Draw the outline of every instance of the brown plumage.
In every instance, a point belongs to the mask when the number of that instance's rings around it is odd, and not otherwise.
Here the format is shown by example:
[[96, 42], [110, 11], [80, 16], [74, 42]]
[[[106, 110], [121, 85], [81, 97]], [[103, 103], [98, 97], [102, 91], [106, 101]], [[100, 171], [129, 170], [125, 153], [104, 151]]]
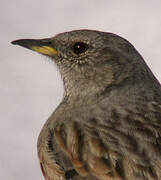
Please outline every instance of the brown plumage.
[[161, 180], [161, 86], [148, 67], [141, 56], [129, 42], [122, 38], [114, 34], [88, 30], [78, 30], [60, 34], [52, 38], [37, 40], [26, 39], [14, 41], [11, 43], [20, 45], [48, 56], [52, 58], [59, 68], [64, 84], [64, 97], [61, 103], [45, 124], [40, 134], [38, 141], [38, 154], [42, 171], [46, 180]]

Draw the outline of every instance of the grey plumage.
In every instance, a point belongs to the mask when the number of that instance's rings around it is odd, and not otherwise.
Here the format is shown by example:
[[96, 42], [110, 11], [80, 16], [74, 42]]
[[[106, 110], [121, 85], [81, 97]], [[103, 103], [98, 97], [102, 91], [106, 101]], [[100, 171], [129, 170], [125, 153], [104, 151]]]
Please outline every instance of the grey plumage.
[[68, 179], [79, 180], [83, 179], [90, 180], [161, 180], [161, 88], [160, 84], [135, 48], [126, 40], [114, 34], [89, 30], [77, 30], [56, 35], [55, 37], [41, 40], [18, 40], [13, 42], [13, 44], [18, 44], [25, 47], [46, 55], [50, 56], [59, 68], [64, 84], [64, 97], [61, 103], [45, 124], [40, 134], [38, 142], [38, 151], [41, 167], [46, 180], [63, 180]]

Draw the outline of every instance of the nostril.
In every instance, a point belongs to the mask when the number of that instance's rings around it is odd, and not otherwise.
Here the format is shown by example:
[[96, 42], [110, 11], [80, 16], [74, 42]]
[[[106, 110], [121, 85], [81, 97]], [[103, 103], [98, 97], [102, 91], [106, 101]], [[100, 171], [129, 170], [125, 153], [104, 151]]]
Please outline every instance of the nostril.
[[51, 39], [47, 38], [48, 39], [42, 39], [41, 41], [42, 45], [51, 45], [52, 43]]

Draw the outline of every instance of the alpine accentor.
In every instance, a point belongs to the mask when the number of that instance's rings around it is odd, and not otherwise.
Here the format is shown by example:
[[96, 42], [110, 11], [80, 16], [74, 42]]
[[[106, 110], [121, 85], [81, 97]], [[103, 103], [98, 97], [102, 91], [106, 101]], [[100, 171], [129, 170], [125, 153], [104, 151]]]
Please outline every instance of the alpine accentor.
[[46, 180], [115, 180], [161, 180], [161, 88], [160, 84], [135, 48], [126, 40], [114, 34], [110, 33], [88, 30], [78, 30], [59, 34], [52, 38], [35, 40], [31, 39], [23, 39], [11, 42], [38, 52], [52, 58], [59, 68], [64, 84], [64, 98], [58, 107], [45, 124], [40, 134], [38, 141], [38, 153], [43, 174]]

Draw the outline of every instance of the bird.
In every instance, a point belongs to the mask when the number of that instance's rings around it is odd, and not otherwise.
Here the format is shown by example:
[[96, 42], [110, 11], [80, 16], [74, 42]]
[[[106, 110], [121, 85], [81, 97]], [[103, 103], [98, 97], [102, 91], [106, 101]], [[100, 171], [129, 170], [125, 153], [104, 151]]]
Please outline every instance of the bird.
[[60, 72], [64, 86], [64, 94], [61, 103], [51, 115], [44, 125], [38, 138], [37, 147], [41, 170], [45, 180], [161, 180], [161, 85], [135, 47], [127, 40], [113, 33], [94, 30], [81, 29], [58, 34], [50, 38], [38, 39], [21, 39], [12, 41], [12, 44], [21, 46], [49, 57], [57, 66]]

